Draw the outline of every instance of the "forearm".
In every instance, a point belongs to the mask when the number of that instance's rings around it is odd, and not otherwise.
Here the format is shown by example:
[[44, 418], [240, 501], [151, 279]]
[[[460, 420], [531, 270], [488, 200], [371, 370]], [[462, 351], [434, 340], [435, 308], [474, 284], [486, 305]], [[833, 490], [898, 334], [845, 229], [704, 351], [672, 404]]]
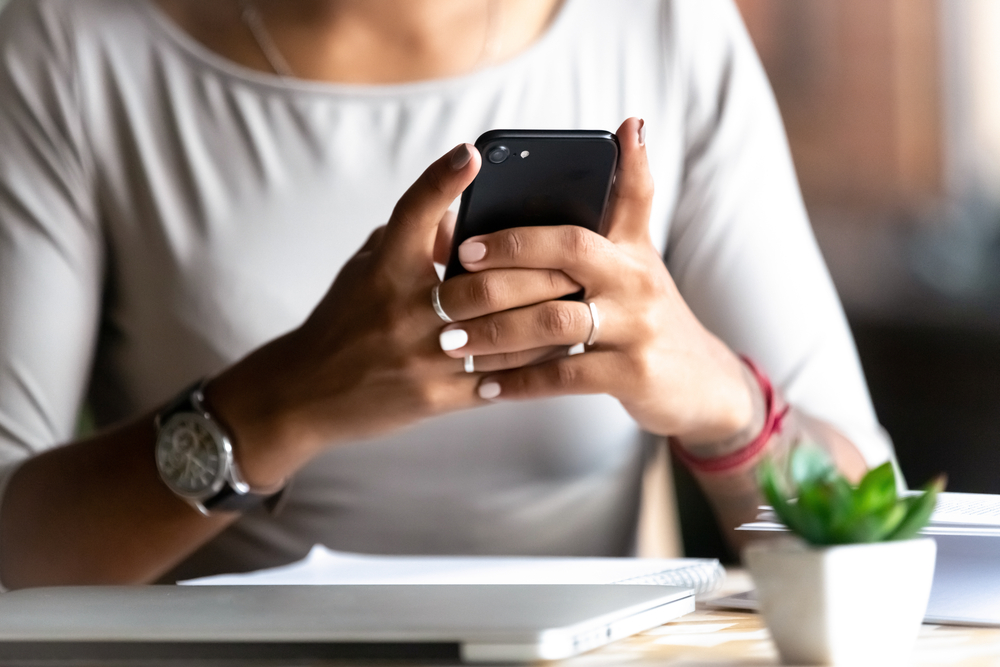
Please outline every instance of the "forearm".
[[202, 517], [197, 511], [172, 493], [160, 480], [155, 466], [153, 414], [148, 414], [131, 423], [79, 442], [51, 450], [26, 461], [10, 479], [0, 514], [0, 580], [9, 588], [66, 584], [102, 584], [149, 583], [230, 524], [235, 516]]
[[[753, 395], [753, 417], [747, 426], [738, 433], [722, 441], [691, 444], [674, 440], [674, 447], [684, 447], [683, 458], [695, 463], [689, 467], [711, 503], [723, 532], [732, 547], [738, 550], [743, 546], [747, 534], [735, 531], [736, 527], [754, 519], [764, 501], [757, 484], [758, 466], [767, 458], [781, 462], [785, 461], [790, 452], [801, 443], [809, 442], [824, 449], [837, 467], [849, 480], [858, 481], [868, 467], [860, 452], [851, 442], [832, 426], [786, 404], [776, 391], [772, 396], [773, 406], [769, 406], [758, 382], [748, 369], [744, 369], [746, 382]], [[773, 415], [784, 415], [762, 448], [751, 456], [731, 466], [711, 470], [712, 465], [699, 465], [699, 462], [718, 462], [723, 457], [731, 457], [746, 453], [751, 444], [768, 427], [766, 423], [769, 407]]]
[[[233, 512], [205, 516], [168, 488], [157, 471], [155, 413], [148, 413], [131, 422], [100, 433], [91, 438], [49, 450], [24, 462], [9, 481], [0, 511], [0, 581], [9, 588], [65, 584], [123, 584], [152, 582], [238, 518]], [[235, 462], [252, 489], [276, 488], [314, 455], [311, 440], [288, 428], [290, 408], [279, 398], [289, 382], [273, 369], [290, 367], [295, 344], [291, 333], [265, 345], [211, 380], [205, 388], [206, 408], [227, 432], [233, 445]], [[325, 434], [337, 441], [337, 429], [329, 428]]]
[[822, 447], [848, 479], [857, 482], [867, 469], [867, 465], [859, 450], [849, 440], [833, 427], [792, 407], [781, 424], [781, 430], [769, 439], [764, 449], [757, 455], [740, 466], [721, 472], [692, 471], [712, 506], [727, 541], [738, 551], [745, 543], [749, 535], [735, 530], [739, 525], [755, 519], [759, 506], [765, 502], [758, 488], [757, 477], [759, 465], [767, 456], [782, 463], [796, 446], [806, 441]]

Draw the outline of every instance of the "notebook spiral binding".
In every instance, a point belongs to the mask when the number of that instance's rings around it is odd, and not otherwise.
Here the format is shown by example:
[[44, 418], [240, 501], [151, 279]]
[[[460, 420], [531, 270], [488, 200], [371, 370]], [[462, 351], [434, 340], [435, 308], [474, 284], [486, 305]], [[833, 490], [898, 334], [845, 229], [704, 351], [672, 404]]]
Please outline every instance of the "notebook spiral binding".
[[682, 567], [650, 575], [644, 575], [616, 581], [615, 584], [646, 585], [661, 585], [680, 586], [694, 589], [696, 594], [708, 593], [717, 589], [721, 586], [725, 578], [725, 571], [718, 560], [706, 560]]

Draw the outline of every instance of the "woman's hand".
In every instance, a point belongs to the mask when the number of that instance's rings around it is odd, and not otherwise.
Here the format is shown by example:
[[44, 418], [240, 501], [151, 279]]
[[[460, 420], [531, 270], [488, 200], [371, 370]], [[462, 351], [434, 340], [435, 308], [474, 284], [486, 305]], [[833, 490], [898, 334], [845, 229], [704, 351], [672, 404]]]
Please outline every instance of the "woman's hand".
[[[439, 224], [448, 218], [447, 209], [477, 175], [482, 159], [473, 146], [462, 144], [430, 166], [400, 199], [387, 225], [375, 231], [361, 250], [345, 265], [329, 291], [302, 327], [262, 347], [209, 383], [206, 392], [208, 402], [234, 434], [241, 469], [251, 486], [266, 488], [280, 482], [322, 449], [336, 443], [365, 438], [405, 426], [423, 418], [484, 403], [476, 391], [480, 376], [465, 374], [462, 362], [443, 354], [439, 338], [443, 323], [431, 306], [431, 290], [439, 281], [433, 265], [436, 238], [440, 247]], [[504, 308], [552, 300], [580, 288], [558, 271], [519, 270], [506, 272], [516, 295], [501, 301]], [[494, 369], [508, 368], [539, 356], [521, 352], [490, 366]], [[466, 277], [459, 283], [471, 297], [482, 292], [481, 277]]]
[[[676, 435], [689, 444], [722, 440], [746, 428], [752, 420], [754, 395], [738, 357], [702, 326], [684, 303], [649, 235], [649, 223], [653, 186], [647, 163], [641, 119], [627, 119], [617, 131], [622, 153], [610, 204], [606, 238], [576, 226], [516, 228], [467, 240], [460, 248], [460, 258], [471, 275], [489, 276], [500, 270], [512, 276], [517, 271], [549, 271], [551, 276], [565, 275], [586, 289], [585, 301], [595, 303], [601, 317], [598, 338], [585, 354], [557, 358], [514, 370], [489, 374], [479, 385], [480, 396], [495, 400], [513, 400], [568, 394], [606, 393], [615, 396], [644, 428], [655, 433]], [[493, 290], [500, 296], [478, 298], [491, 306], [477, 309], [473, 296], [451, 286], [449, 280], [441, 287], [442, 303], [454, 319], [466, 319], [445, 329], [466, 332], [467, 344], [447, 352], [453, 357], [475, 355], [477, 370], [504, 358], [520, 359], [588, 341], [594, 323], [587, 303], [552, 300], [514, 309], [507, 302], [519, 300], [509, 295], [528, 285]]]

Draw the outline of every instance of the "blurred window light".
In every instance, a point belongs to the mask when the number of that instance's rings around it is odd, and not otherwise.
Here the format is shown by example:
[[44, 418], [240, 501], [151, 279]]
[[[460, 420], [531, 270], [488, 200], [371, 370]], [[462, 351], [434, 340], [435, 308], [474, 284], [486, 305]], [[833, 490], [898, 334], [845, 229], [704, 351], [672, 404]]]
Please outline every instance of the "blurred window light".
[[948, 120], [947, 131], [949, 189], [956, 196], [980, 196], [1000, 208], [1000, 37], [1000, 3], [995, 0], [941, 0], [942, 10], [945, 79], [946, 85], [945, 107]]
[[1000, 38], [1000, 2], [993, 0], [736, 0], [770, 79], [783, 116], [806, 203], [835, 280], [848, 309], [874, 317], [953, 317], [950, 304], [933, 316], [928, 300], [914, 296], [929, 289], [944, 302], [961, 303], [972, 319], [984, 320], [988, 305], [1000, 302]]

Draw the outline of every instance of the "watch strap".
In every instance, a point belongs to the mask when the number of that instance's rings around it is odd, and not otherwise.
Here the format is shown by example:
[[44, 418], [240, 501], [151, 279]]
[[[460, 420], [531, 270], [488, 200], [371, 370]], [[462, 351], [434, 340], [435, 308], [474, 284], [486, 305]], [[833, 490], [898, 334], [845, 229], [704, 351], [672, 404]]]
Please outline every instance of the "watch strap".
[[[264, 504], [270, 513], [275, 513], [280, 506], [287, 484], [275, 492], [259, 493], [252, 491], [240, 477], [235, 459], [230, 459], [230, 466], [222, 487], [213, 497], [200, 501], [184, 498], [203, 514], [208, 515], [215, 512], [244, 512]], [[157, 414], [155, 422], [157, 430], [174, 414], [192, 412], [211, 419], [219, 429], [228, 435], [228, 431], [204, 405], [204, 388], [209, 378], [202, 378], [190, 385], [167, 404], [161, 412]]]
[[282, 493], [283, 489], [274, 494], [262, 494], [251, 491], [240, 493], [234, 485], [227, 480], [218, 493], [214, 496], [202, 502], [201, 505], [209, 512], [245, 512], [265, 503], [272, 496]]

